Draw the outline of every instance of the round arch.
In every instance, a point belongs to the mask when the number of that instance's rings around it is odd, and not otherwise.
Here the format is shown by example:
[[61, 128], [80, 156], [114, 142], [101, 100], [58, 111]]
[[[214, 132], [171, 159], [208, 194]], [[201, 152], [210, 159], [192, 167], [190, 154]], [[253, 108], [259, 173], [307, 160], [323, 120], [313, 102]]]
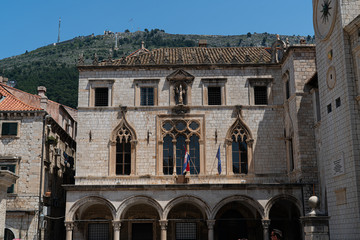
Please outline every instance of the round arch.
[[253, 208], [259, 213], [262, 218], [264, 218], [265, 214], [264, 213], [264, 209], [261, 205], [260, 203], [259, 203], [255, 200], [247, 196], [237, 195], [233, 196], [231, 196], [224, 199], [219, 202], [213, 209], [210, 216], [210, 219], [215, 219], [216, 216], [219, 210], [226, 205], [232, 202], [238, 201], [243, 203], [248, 206], [248, 207]]
[[211, 212], [209, 207], [208, 207], [207, 203], [199, 198], [194, 196], [187, 195], [185, 196], [181, 196], [174, 199], [168, 203], [164, 209], [163, 215], [162, 217], [163, 219], [167, 219], [169, 213], [176, 205], [184, 203], [188, 203], [192, 204], [196, 206], [200, 209], [202, 213], [204, 218], [208, 220], [211, 215]]
[[81, 207], [90, 206], [96, 204], [100, 204], [106, 206], [110, 211], [113, 219], [115, 220], [116, 216], [116, 210], [112, 203], [110, 202], [106, 199], [99, 196], [86, 196], [75, 202], [66, 215], [66, 217], [65, 221], [70, 221], [68, 222], [74, 221], [74, 217], [76, 213]]
[[125, 215], [127, 210], [133, 206], [137, 205], [142, 204], [148, 205], [155, 208], [160, 218], [162, 218], [163, 212], [163, 210], [160, 204], [155, 200], [147, 196], [133, 196], [128, 198], [121, 204], [116, 212], [116, 220], [121, 220]]
[[296, 206], [300, 214], [300, 216], [303, 216], [303, 214], [301, 210], [302, 209], [302, 205], [300, 201], [295, 197], [291, 195], [285, 194], [280, 194], [282, 195], [278, 195], [270, 199], [265, 206], [265, 216], [264, 214], [265, 219], [269, 219], [270, 210], [277, 201], [284, 200], [290, 201], [292, 203]]

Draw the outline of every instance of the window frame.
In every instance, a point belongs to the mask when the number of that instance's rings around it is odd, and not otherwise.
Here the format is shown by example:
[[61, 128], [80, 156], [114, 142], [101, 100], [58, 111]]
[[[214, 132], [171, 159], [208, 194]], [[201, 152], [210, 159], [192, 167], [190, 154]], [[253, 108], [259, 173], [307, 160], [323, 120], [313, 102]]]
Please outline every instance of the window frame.
[[[4, 166], [14, 166], [15, 168], [14, 172], [10, 170], [6, 169], [7, 170], [15, 174], [15, 175], [19, 175], [19, 169], [21, 157], [9, 156], [3, 156], [5, 157], [0, 157], [0, 170], [5, 170], [1, 168]], [[6, 194], [17, 194], [18, 190], [18, 186], [17, 182], [19, 181], [17, 181], [9, 187], [8, 186], [7, 191], [11, 188], [13, 188], [13, 192], [9, 193], [9, 192]]]
[[[160, 79], [135, 79], [134, 81], [135, 95], [134, 104], [135, 106], [148, 107], [158, 106], [158, 87]], [[141, 89], [144, 88], [153, 88], [153, 105], [141, 105]]]
[[[89, 79], [90, 90], [89, 97], [89, 107], [94, 107], [98, 108], [105, 107], [112, 107], [113, 103], [113, 89], [114, 81], [116, 80], [110, 79]], [[107, 88], [108, 90], [108, 102], [107, 106], [96, 106], [95, 104], [96, 100], [96, 96], [95, 92], [97, 88]]]
[[[3, 138], [19, 138], [20, 136], [20, 127], [21, 121], [19, 120], [2, 120], [4, 121], [0, 121], [0, 137]], [[17, 125], [16, 135], [3, 135], [3, 124], [6, 124], [9, 123], [7, 124], [16, 123]]]
[[[213, 79], [203, 79], [201, 80], [203, 89], [203, 105], [210, 106], [217, 106], [226, 105], [226, 87], [227, 79], [225, 78], [215, 78]], [[220, 87], [221, 100], [221, 104], [219, 105], [209, 105], [209, 95], [208, 88], [210, 87]]]
[[[273, 102], [271, 92], [273, 81], [275, 79], [271, 78], [250, 78], [248, 79], [249, 85], [249, 104], [251, 105], [260, 106], [264, 106], [273, 104]], [[267, 104], [255, 104], [255, 94], [254, 87], [266, 87], [267, 89]]]

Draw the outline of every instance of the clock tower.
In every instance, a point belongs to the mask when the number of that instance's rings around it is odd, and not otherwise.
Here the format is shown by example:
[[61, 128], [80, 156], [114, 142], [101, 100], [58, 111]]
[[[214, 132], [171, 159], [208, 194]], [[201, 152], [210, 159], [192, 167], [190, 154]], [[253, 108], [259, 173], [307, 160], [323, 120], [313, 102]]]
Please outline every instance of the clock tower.
[[330, 239], [358, 239], [360, 235], [360, 129], [360, 96], [359, 78], [360, 56], [360, 46], [356, 46], [360, 41], [360, 0], [313, 0], [313, 19], [316, 41], [316, 57], [321, 114], [321, 122], [318, 133], [318, 139], [321, 139], [318, 149], [318, 158], [321, 187], [321, 196], [323, 204], [322, 208], [330, 217]]

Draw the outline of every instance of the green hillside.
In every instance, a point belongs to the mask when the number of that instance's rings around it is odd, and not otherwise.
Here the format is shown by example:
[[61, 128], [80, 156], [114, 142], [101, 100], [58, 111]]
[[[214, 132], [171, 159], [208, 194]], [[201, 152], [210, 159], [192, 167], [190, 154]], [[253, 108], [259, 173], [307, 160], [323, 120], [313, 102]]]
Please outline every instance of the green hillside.
[[[250, 33], [243, 35], [223, 36], [217, 35], [192, 35], [170, 34], [158, 29], [149, 30], [145, 29], [144, 31], [118, 33], [115, 39], [115, 34], [111, 33], [96, 36], [92, 35], [79, 37], [53, 45], [44, 46], [33, 51], [29, 52], [13, 57], [0, 60], [0, 75], [9, 78], [9, 80], [16, 81], [16, 88], [35, 94], [38, 86], [46, 86], [49, 99], [56, 101], [68, 106], [77, 108], [78, 72], [76, 66], [76, 60], [82, 52], [86, 63], [91, 63], [94, 52], [98, 55], [99, 60], [105, 59], [109, 57], [118, 58], [125, 56], [140, 48], [142, 40], [145, 42], [145, 47], [150, 50], [163, 47], [188, 47], [197, 46], [199, 39], [206, 39], [209, 47], [227, 47], [250, 46], [264, 46], [269, 47], [276, 39], [276, 35], [265, 33], [260, 34], [254, 33]], [[301, 38], [305, 38], [308, 43], [314, 43], [314, 38], [310, 36], [305, 37], [297, 36], [279, 36], [284, 40], [288, 37], [290, 44], [298, 44]], [[115, 46], [116, 38], [118, 49], [114, 50]]]

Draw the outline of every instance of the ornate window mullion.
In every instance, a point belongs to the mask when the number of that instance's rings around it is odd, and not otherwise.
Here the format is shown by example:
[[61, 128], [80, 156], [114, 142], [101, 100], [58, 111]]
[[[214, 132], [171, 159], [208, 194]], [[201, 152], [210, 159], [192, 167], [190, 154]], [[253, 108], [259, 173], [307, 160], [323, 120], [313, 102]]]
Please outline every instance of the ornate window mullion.
[[176, 141], [177, 143], [176, 139], [174, 139], [172, 140], [173, 146], [173, 174], [175, 177], [176, 173]]

